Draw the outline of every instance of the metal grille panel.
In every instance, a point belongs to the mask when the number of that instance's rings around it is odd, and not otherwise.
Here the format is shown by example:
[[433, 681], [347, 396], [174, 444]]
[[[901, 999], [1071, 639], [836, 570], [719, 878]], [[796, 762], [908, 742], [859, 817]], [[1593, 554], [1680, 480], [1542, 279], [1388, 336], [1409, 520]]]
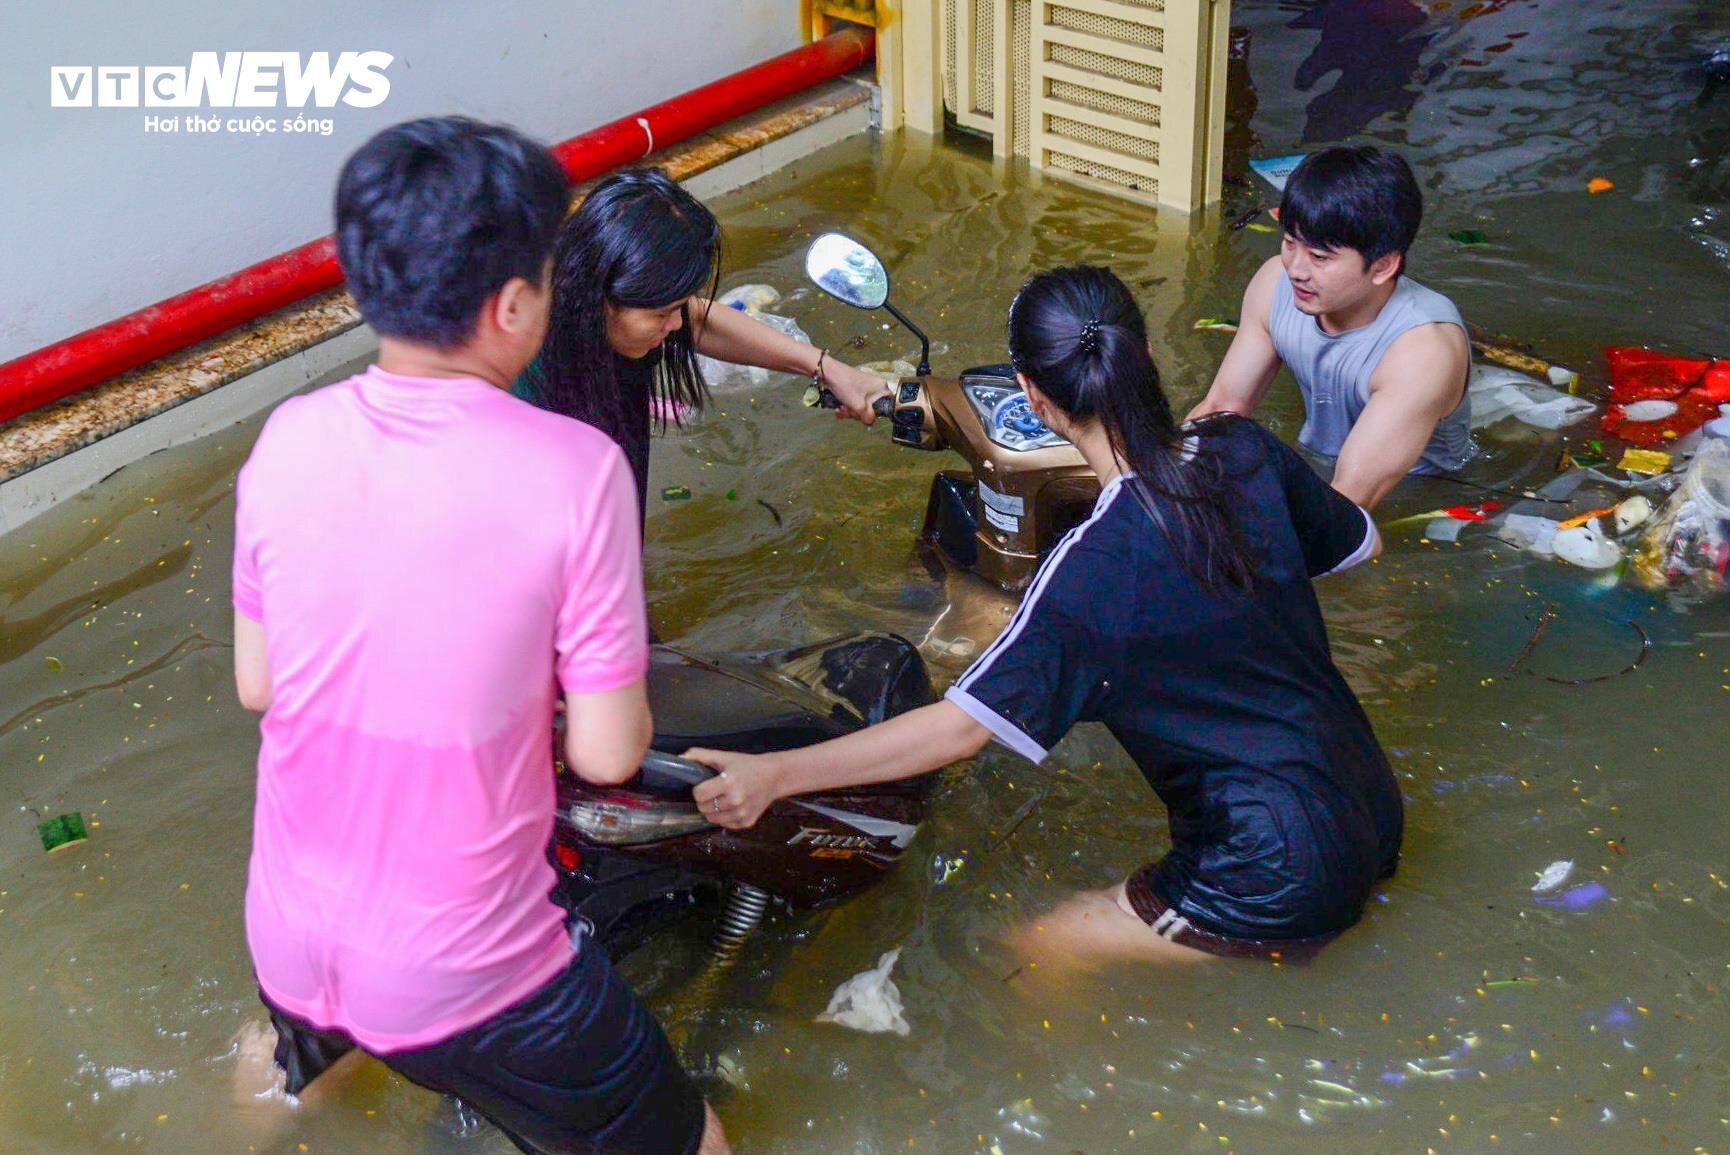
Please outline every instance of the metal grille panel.
[[1109, 56], [1064, 44], [1054, 43], [1048, 46], [1048, 59], [1054, 62], [1158, 90], [1163, 87], [1163, 70], [1155, 66]]
[[1158, 142], [1057, 115], [1047, 116], [1046, 128], [1053, 135], [1072, 139], [1105, 150], [1157, 164], [1159, 159]]
[[997, 68], [994, 49], [997, 0], [967, 0], [972, 6], [973, 56], [973, 83], [972, 109], [982, 114], [994, 115]]
[[1012, 109], [1011, 126], [1015, 155], [1026, 156], [1030, 154], [1032, 86], [1031, 60], [1032, 56], [1032, 0], [1013, 0], [1011, 8], [1012, 23], [1011, 28], [1012, 58], [1015, 66], [1012, 75]]
[[1123, 19], [1074, 7], [1053, 4], [1050, 8], [1050, 26], [1088, 35], [1105, 38], [1156, 51], [1164, 51], [1164, 30], [1152, 25]]
[[956, 73], [957, 63], [957, 25], [956, 0], [943, 0], [941, 16], [943, 37], [943, 52], [942, 71], [944, 104], [951, 114], [958, 113]]
[[1064, 80], [1054, 79], [1048, 82], [1047, 95], [1055, 100], [1157, 126], [1160, 122], [1159, 108], [1155, 105]]
[[1159, 183], [1155, 179], [1053, 150], [1047, 153], [1046, 164], [1048, 168], [1105, 181], [1156, 197]]

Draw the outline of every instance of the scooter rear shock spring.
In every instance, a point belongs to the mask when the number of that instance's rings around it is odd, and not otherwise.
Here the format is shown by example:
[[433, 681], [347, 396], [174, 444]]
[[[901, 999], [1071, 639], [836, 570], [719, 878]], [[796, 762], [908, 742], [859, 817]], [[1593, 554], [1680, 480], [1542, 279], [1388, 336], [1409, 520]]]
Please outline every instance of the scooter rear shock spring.
[[731, 962], [743, 944], [755, 931], [761, 923], [770, 898], [766, 891], [746, 884], [739, 884], [730, 893], [712, 947], [712, 957], [718, 962]]

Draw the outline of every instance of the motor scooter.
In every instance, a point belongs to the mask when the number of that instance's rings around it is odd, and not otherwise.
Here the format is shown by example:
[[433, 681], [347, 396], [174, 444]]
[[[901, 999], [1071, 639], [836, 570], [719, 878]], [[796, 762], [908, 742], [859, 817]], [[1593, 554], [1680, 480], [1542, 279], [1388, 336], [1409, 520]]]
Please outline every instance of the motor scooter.
[[[762, 753], [809, 745], [868, 726], [936, 700], [920, 647], [893, 634], [863, 633], [778, 652], [701, 656], [670, 645], [653, 646], [647, 682], [656, 731], [639, 775], [623, 785], [599, 788], [560, 770], [554, 849], [559, 879], [554, 899], [589, 923], [612, 951], [627, 950], [661, 922], [708, 898], [723, 905], [712, 951], [719, 960], [733, 959], [774, 901], [790, 909], [818, 909], [843, 901], [873, 884], [899, 860], [927, 816], [933, 776], [781, 800], [747, 831], [715, 826], [694, 804], [691, 790], [713, 772], [677, 755], [694, 746]], [[1008, 364], [973, 367], [954, 379], [930, 376], [928, 337], [889, 301], [889, 273], [871, 250], [840, 234], [824, 234], [807, 250], [806, 271], [816, 286], [852, 306], [887, 310], [921, 341], [920, 366], [874, 406], [899, 445], [930, 451], [953, 449], [967, 468], [941, 470], [933, 480], [917, 548], [930, 573], [948, 586], [949, 603], [923, 641], [936, 657], [965, 659], [996, 636], [1046, 553], [1091, 511], [1100, 487], [1078, 451], [1043, 425], [1033, 413]], [[832, 394], [820, 390], [817, 404], [838, 405]]]

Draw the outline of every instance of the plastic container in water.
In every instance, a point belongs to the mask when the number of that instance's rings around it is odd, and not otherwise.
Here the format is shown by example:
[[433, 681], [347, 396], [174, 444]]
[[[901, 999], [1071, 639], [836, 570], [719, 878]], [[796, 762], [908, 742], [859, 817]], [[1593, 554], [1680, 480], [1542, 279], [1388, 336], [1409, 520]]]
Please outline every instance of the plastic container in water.
[[1730, 438], [1715, 437], [1704, 442], [1678, 488], [1647, 531], [1641, 537], [1634, 558], [1634, 572], [1643, 584], [1654, 587], [1690, 587], [1700, 592], [1721, 593], [1726, 589], [1726, 575], [1730, 568]]

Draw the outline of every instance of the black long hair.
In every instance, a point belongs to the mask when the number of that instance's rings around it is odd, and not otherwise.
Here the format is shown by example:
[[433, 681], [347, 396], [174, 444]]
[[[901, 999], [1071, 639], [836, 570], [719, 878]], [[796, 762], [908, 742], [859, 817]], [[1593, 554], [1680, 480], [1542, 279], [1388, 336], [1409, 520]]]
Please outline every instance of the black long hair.
[[680, 406], [701, 409], [709, 393], [698, 369], [689, 307], [684, 309], [683, 325], [663, 342], [646, 398], [634, 393], [620, 380], [617, 358], [606, 336], [606, 307], [660, 308], [705, 290], [712, 302], [720, 277], [721, 228], [713, 213], [658, 169], [631, 169], [612, 174], [598, 183], [564, 224], [554, 251], [551, 320], [539, 360], [538, 403], [597, 426], [624, 446], [636, 441], [649, 422], [647, 411], [655, 399], [656, 424], [663, 427], [669, 410], [676, 418]]
[[1019, 291], [1009, 311], [1008, 342], [1013, 364], [1073, 420], [1098, 419], [1119, 461], [1135, 475], [1124, 482], [1145, 511], [1164, 531], [1183, 567], [1199, 584], [1213, 592], [1247, 591], [1255, 584], [1255, 571], [1245, 534], [1233, 509], [1231, 475], [1224, 457], [1178, 427], [1150, 352], [1144, 318], [1125, 284], [1108, 269], [1076, 265], [1036, 274]]

